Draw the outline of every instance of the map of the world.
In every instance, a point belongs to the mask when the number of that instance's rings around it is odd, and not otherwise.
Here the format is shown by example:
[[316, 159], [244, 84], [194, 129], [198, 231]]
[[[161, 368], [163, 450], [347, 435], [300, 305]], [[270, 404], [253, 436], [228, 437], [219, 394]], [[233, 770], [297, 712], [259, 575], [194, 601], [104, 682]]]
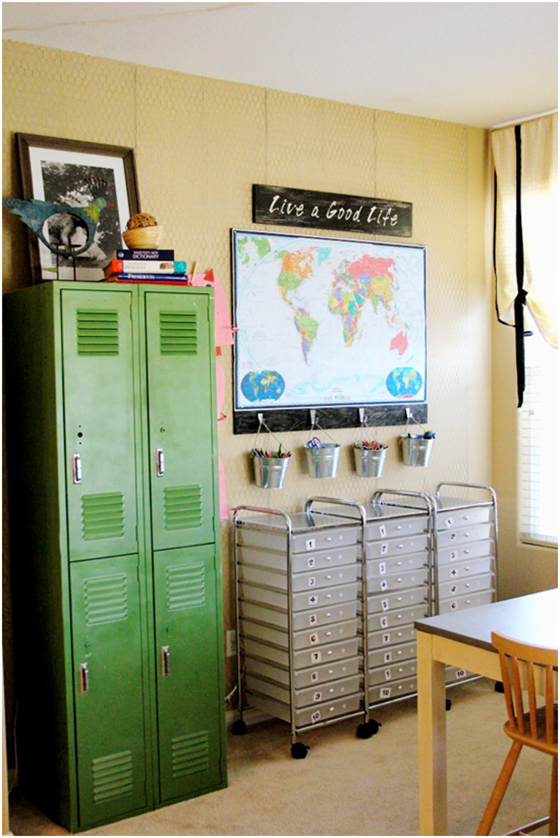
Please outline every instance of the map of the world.
[[236, 327], [236, 410], [316, 406], [373, 405], [425, 401], [426, 393], [425, 249], [420, 246], [233, 230], [232, 234]]

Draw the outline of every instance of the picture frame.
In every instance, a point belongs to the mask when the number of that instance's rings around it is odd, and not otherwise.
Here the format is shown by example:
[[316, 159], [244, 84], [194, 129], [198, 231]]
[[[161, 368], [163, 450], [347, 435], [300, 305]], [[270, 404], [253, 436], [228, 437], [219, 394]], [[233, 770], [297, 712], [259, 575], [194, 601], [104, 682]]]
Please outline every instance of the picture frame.
[[122, 247], [122, 233], [131, 215], [140, 212], [140, 207], [133, 148], [21, 133], [16, 133], [16, 139], [22, 184], [22, 195], [25, 200], [34, 199], [77, 207], [86, 207], [98, 196], [103, 196], [108, 204], [100, 213], [94, 240], [89, 249], [75, 259], [58, 259], [30, 229], [28, 235], [31, 284], [54, 279], [74, 279], [84, 281], [99, 281], [103, 279], [103, 269], [110, 259], [114, 250]]
[[426, 246], [318, 236], [303, 234], [231, 229], [233, 309], [235, 333], [233, 381], [234, 433], [256, 433], [263, 417], [272, 432], [309, 429], [313, 427], [334, 428], [405, 424], [411, 411], [415, 421], [427, 422], [428, 397], [427, 393]]

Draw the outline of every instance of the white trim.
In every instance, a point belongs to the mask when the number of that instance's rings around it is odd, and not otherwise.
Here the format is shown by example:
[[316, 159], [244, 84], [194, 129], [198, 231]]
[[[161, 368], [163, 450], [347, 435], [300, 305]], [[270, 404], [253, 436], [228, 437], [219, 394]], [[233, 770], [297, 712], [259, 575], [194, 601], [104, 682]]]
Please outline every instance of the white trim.
[[521, 118], [496, 125], [492, 126], [491, 125], [489, 130], [494, 130], [515, 125], [519, 124], [533, 120], [553, 114], [558, 113], [558, 109], [554, 109], [548, 111]]

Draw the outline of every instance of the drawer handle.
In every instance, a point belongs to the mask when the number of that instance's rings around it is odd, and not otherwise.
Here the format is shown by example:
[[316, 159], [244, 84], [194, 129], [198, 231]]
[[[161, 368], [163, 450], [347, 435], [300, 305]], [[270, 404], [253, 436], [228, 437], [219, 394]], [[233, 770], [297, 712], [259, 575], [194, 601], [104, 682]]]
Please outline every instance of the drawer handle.
[[404, 544], [403, 546], [403, 544], [399, 544], [398, 546], [397, 544], [397, 549], [403, 549]]
[[326, 617], [329, 618], [331, 617], [331, 613], [329, 612], [327, 612]]
[[327, 556], [329, 557], [326, 557], [326, 561], [329, 562], [331, 561], [331, 556]]
[[396, 601], [398, 602], [402, 602], [402, 597], [398, 597]]
[[327, 594], [325, 598], [327, 599], [331, 599], [332, 598], [332, 594]]
[[397, 567], [400, 567], [402, 564], [401, 560], [400, 562], [399, 560], [396, 564]]
[[89, 691], [89, 671], [87, 663], [82, 663], [79, 668], [80, 670], [80, 679], [81, 693], [86, 695]]
[[82, 479], [82, 471], [81, 458], [79, 454], [74, 454], [72, 458], [73, 474], [73, 484], [80, 484]]
[[466, 583], [465, 586], [467, 589], [470, 588], [470, 583]]
[[397, 583], [401, 583], [402, 581], [402, 579], [401, 578], [397, 578]]
[[463, 535], [463, 537], [468, 538], [469, 538], [469, 533], [467, 532], [466, 531]]
[[469, 571], [470, 570], [470, 566], [465, 566], [464, 569], [465, 571]]
[[326, 578], [327, 580], [331, 580], [332, 576], [331, 575], [327, 575]]
[[332, 540], [332, 536], [331, 538], [330, 536], [325, 539], [326, 543], [330, 543]]
[[400, 531], [402, 529], [402, 525], [397, 525], [395, 529], [397, 530], [395, 531]]
[[463, 520], [467, 521], [469, 520], [469, 516], [468, 515], [464, 515], [463, 518]]
[[326, 632], [326, 636], [328, 637], [332, 636], [332, 632], [331, 631], [327, 631], [329, 632]]
[[463, 551], [464, 555], [469, 555], [470, 553], [471, 552], [467, 549], [466, 549]]
[[331, 669], [329, 669], [328, 672], [328, 674], [333, 674], [333, 670]]

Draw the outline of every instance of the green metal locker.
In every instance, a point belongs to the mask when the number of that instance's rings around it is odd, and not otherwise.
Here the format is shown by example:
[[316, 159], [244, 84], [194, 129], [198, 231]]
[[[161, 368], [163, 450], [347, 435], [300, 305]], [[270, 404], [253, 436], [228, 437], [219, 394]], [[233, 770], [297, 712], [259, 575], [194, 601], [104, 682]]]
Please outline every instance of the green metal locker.
[[7, 432], [18, 714], [18, 745], [22, 785], [52, 819], [72, 831], [79, 831], [226, 786], [225, 722], [217, 477], [212, 290], [142, 285], [128, 286], [60, 281], [40, 284], [4, 296]]

